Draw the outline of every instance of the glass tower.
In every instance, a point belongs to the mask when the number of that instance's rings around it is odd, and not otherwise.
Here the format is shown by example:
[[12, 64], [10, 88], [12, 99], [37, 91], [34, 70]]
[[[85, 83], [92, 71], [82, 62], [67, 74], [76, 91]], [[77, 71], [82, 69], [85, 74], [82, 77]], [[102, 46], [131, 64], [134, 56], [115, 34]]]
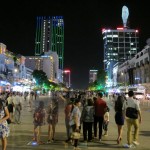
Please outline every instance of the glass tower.
[[59, 57], [59, 69], [63, 70], [64, 54], [64, 23], [63, 16], [39, 16], [37, 17], [36, 30], [35, 49], [35, 56], [40, 56], [44, 54], [44, 52], [52, 51], [57, 52], [57, 53]]
[[134, 57], [137, 52], [139, 52], [139, 35], [138, 30], [123, 28], [117, 28], [116, 30], [106, 29], [102, 29], [103, 40], [104, 44], [104, 68], [107, 72], [108, 78], [111, 79], [112, 79], [112, 73], [113, 67], [116, 63], [120, 64], [126, 61], [126, 60], [130, 60], [133, 56]]

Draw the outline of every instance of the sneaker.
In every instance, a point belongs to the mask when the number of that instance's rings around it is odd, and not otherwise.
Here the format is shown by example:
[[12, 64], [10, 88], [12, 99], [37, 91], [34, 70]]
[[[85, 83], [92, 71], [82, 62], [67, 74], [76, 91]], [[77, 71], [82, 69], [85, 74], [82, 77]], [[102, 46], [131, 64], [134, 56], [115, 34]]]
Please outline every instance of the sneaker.
[[108, 131], [105, 131], [103, 135], [104, 136], [108, 136]]
[[133, 144], [138, 145], [139, 145], [139, 142], [135, 141], [133, 141]]
[[49, 140], [46, 142], [49, 144], [52, 142]]
[[100, 142], [103, 140], [99, 139], [99, 143]]
[[54, 142], [54, 138], [52, 138], [51, 142]]
[[108, 136], [108, 134], [104, 134], [104, 136]]
[[42, 141], [39, 141], [38, 144], [41, 145], [46, 144]]
[[126, 144], [124, 144], [123, 147], [126, 148], [137, 148], [135, 146], [131, 144], [132, 145]]

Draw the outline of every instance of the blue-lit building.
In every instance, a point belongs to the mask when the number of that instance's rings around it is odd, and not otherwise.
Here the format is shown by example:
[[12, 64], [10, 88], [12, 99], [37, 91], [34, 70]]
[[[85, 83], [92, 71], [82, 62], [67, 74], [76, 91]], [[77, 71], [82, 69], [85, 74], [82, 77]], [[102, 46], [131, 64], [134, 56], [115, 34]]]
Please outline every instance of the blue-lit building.
[[139, 50], [139, 34], [138, 30], [125, 28], [118, 28], [114, 30], [110, 29], [102, 29], [103, 40], [104, 44], [104, 68], [107, 72], [109, 82], [111, 82], [111, 81], [113, 77], [113, 71], [112, 73], [113, 67], [116, 63], [121, 64], [126, 61], [129, 60], [135, 56]]
[[59, 69], [63, 70], [64, 56], [64, 23], [63, 16], [39, 16], [37, 17], [36, 30], [35, 47], [35, 56], [40, 56], [44, 54], [44, 52], [53, 51], [53, 52], [57, 52], [59, 59]]

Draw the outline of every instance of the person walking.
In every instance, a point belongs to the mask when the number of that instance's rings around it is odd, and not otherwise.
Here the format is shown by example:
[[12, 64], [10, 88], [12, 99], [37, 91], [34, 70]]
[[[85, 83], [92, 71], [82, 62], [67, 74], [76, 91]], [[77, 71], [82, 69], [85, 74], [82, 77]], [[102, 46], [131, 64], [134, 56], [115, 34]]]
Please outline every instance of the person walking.
[[38, 144], [42, 144], [44, 143], [40, 140], [41, 134], [41, 130], [43, 125], [45, 125], [45, 119], [46, 111], [44, 107], [44, 102], [43, 101], [39, 101], [39, 105], [35, 110], [33, 116], [34, 121], [33, 119], [34, 129], [34, 134], [33, 141], [37, 143]]
[[[81, 116], [81, 112], [79, 108], [81, 105], [80, 99], [76, 98], [74, 102], [74, 106], [70, 116], [70, 120], [69, 125], [71, 126], [72, 130], [72, 132], [80, 132], [80, 128], [81, 124], [80, 122]], [[78, 143], [79, 139], [71, 139], [73, 140], [74, 150], [79, 150], [78, 145]]]
[[[134, 145], [139, 145], [138, 139], [139, 129], [139, 122], [140, 124], [142, 120], [141, 113], [139, 103], [135, 98], [134, 100], [134, 93], [133, 91], [129, 91], [128, 93], [129, 99], [128, 97], [127, 102], [124, 102], [123, 109], [125, 117], [126, 115], [127, 129], [127, 144], [123, 145], [125, 146], [123, 147], [130, 148], [134, 147]], [[132, 138], [132, 127], [134, 127], [133, 137], [133, 141]]]
[[74, 106], [73, 103], [73, 99], [72, 97], [72, 102], [69, 98], [64, 110], [65, 116], [65, 123], [67, 135], [67, 140], [65, 141], [66, 143], [70, 141], [71, 139], [70, 135], [71, 137], [71, 129], [69, 124], [71, 112], [72, 112]]
[[47, 143], [49, 143], [54, 142], [55, 136], [55, 132], [56, 126], [58, 122], [58, 100], [55, 98], [53, 98], [52, 101], [49, 106], [47, 112], [47, 116], [48, 130], [48, 139]]
[[9, 112], [7, 107], [4, 101], [0, 99], [0, 135], [2, 146], [2, 150], [6, 150], [7, 144], [7, 138], [9, 135], [10, 130], [9, 129], [7, 122], [7, 120], [9, 117]]
[[117, 100], [115, 102], [115, 107], [114, 105], [115, 113], [115, 121], [117, 125], [118, 131], [118, 135], [117, 142], [119, 145], [122, 139], [122, 135], [124, 122], [124, 117], [122, 109], [124, 102], [126, 101], [124, 97], [122, 96], [118, 96]]
[[13, 123], [14, 118], [13, 113], [14, 107], [13, 98], [14, 98], [12, 93], [9, 93], [9, 97], [7, 98], [8, 106], [7, 105], [10, 116], [11, 122]]
[[[94, 120], [94, 108], [93, 104], [92, 99], [87, 99], [87, 105], [85, 106], [84, 107], [82, 111], [81, 118], [81, 124], [83, 121], [83, 136], [84, 142], [87, 142], [87, 136], [88, 138], [88, 142], [91, 142], [92, 140], [92, 127]], [[88, 132], [88, 137], [87, 135]]]
[[106, 102], [102, 99], [103, 95], [103, 94], [99, 92], [98, 95], [97, 99], [94, 104], [95, 113], [94, 118], [94, 138], [97, 138], [97, 124], [99, 124], [99, 137], [98, 137], [100, 142], [101, 142], [102, 132], [103, 127], [104, 115], [106, 111], [107, 106]]
[[22, 103], [22, 98], [20, 93], [18, 92], [17, 92], [13, 99], [14, 107], [15, 112], [14, 113], [14, 122], [20, 124], [21, 122], [21, 117]]
[[108, 132], [109, 118], [109, 112], [110, 110], [108, 106], [107, 105], [106, 111], [104, 115], [104, 120], [103, 124], [104, 136], [108, 136]]

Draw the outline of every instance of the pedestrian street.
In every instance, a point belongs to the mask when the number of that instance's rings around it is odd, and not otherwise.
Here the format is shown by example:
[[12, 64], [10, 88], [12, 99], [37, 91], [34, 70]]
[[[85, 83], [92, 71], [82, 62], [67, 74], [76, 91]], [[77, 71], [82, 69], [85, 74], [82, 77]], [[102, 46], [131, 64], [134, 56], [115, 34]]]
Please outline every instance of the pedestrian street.
[[[34, 149], [39, 150], [72, 150], [73, 148], [74, 147], [70, 144], [66, 144], [64, 141], [66, 140], [66, 133], [64, 115], [64, 102], [62, 101], [59, 102], [59, 114], [58, 123], [56, 126], [56, 133], [55, 140], [53, 143], [47, 144], [47, 124], [42, 127], [42, 131], [41, 140], [46, 143], [42, 145], [34, 145], [34, 143], [32, 143], [33, 133], [33, 112], [35, 107], [38, 103], [39, 99], [44, 101], [46, 107], [50, 99], [48, 96], [40, 96], [38, 100], [34, 100], [32, 105], [33, 109], [33, 111], [30, 107], [29, 109], [28, 100], [23, 102], [23, 108], [21, 118], [21, 124], [10, 124], [10, 134], [8, 138], [8, 143], [7, 150], [30, 150]], [[113, 104], [110, 100], [106, 99], [107, 102], [110, 108], [110, 122], [108, 128], [108, 136], [102, 138], [102, 142], [100, 143], [96, 140], [91, 141], [93, 142], [87, 143], [88, 144], [82, 142], [82, 136], [79, 143], [79, 148], [82, 150], [100, 150], [98, 149], [105, 150], [112, 150], [112, 149], [116, 150], [116, 149], [120, 150], [125, 149], [122, 145], [126, 143], [126, 123], [124, 126], [123, 133], [123, 137], [122, 141], [120, 145], [118, 145], [116, 141], [117, 137], [117, 127], [115, 123], [114, 116], [114, 111]], [[139, 140], [140, 145], [135, 149], [142, 150], [146, 150], [150, 149], [149, 147], [150, 135], [150, 106], [141, 104], [142, 114], [142, 124], [140, 125]], [[82, 128], [81, 131], [82, 133]]]

